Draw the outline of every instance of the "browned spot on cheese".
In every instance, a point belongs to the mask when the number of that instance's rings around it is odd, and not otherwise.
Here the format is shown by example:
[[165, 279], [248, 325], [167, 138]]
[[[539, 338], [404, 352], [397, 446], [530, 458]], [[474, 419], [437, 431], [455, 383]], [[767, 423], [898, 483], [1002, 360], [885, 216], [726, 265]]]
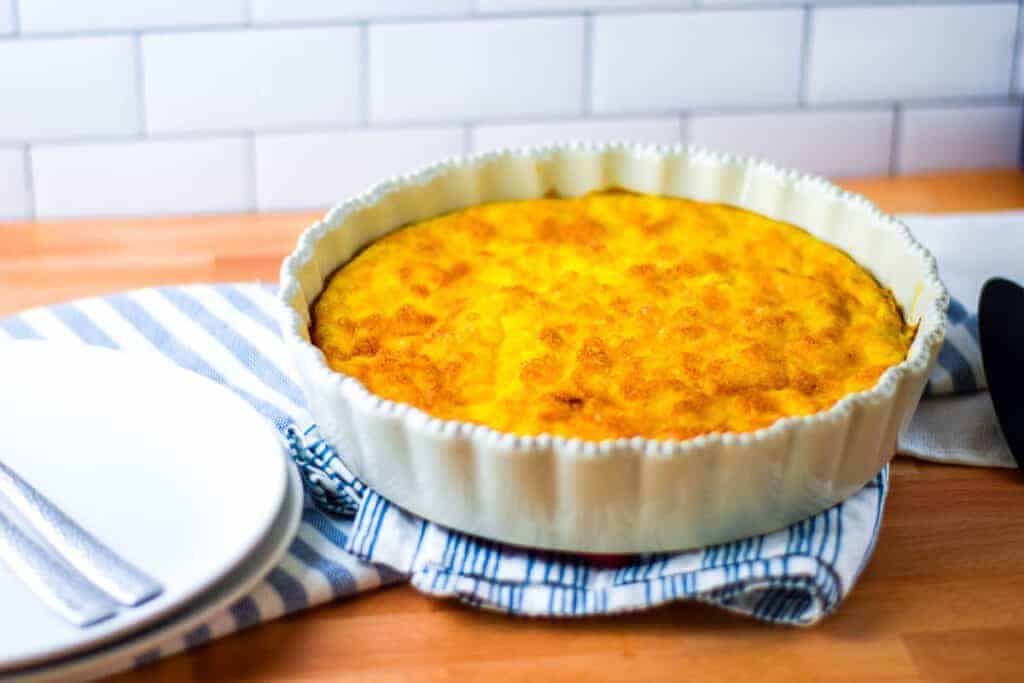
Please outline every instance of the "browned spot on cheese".
[[466, 261], [460, 261], [449, 269], [444, 271], [441, 280], [441, 285], [446, 286], [456, 282], [467, 275], [471, 272], [471, 267]]
[[394, 335], [403, 336], [414, 336], [425, 332], [438, 320], [432, 315], [421, 312], [411, 305], [405, 304], [397, 310], [390, 325], [386, 329]]
[[672, 219], [668, 218], [663, 218], [642, 223], [642, 231], [645, 235], [656, 236], [663, 234], [672, 224]]
[[591, 337], [585, 340], [577, 355], [577, 361], [583, 369], [599, 372], [607, 371], [612, 367], [612, 358], [608, 351], [606, 343], [599, 337]]
[[542, 356], [529, 359], [522, 364], [520, 374], [520, 379], [526, 383], [532, 383], [545, 384], [553, 382], [559, 376], [561, 369], [561, 363], [553, 356], [549, 354]]
[[565, 344], [565, 340], [561, 332], [557, 329], [553, 327], [545, 327], [540, 332], [538, 337], [544, 344], [553, 349], [561, 348]]
[[376, 355], [380, 349], [380, 342], [378, 338], [374, 337], [367, 337], [359, 340], [353, 345], [352, 356], [366, 356], [370, 357]]
[[552, 394], [550, 397], [560, 404], [572, 410], [579, 410], [583, 408], [584, 404], [584, 397], [565, 392], [557, 392]]
[[631, 266], [627, 271], [629, 275], [636, 277], [648, 282], [653, 282], [657, 277], [657, 269], [655, 265], [650, 263], [642, 263]]

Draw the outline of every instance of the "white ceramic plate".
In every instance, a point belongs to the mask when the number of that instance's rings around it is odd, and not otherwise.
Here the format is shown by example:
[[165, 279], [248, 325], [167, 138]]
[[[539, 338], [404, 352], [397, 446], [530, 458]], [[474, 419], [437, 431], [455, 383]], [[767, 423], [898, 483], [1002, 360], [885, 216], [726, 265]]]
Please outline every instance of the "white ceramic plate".
[[45, 683], [74, 680], [88, 680], [112, 674], [130, 667], [131, 661], [137, 656], [183, 635], [225, 610], [244, 596], [278, 564], [293, 540], [301, 520], [303, 501], [303, 487], [295, 467], [289, 467], [289, 488], [280, 515], [268, 534], [246, 560], [231, 574], [178, 612], [122, 641], [54, 663], [16, 672], [8, 679], [0, 672], [0, 679], [8, 683]]
[[288, 484], [288, 468], [279, 434], [260, 416], [227, 389], [157, 357], [83, 346], [38, 342], [13, 342], [0, 345], [0, 458], [114, 550], [161, 582], [166, 590], [158, 598], [87, 629], [75, 628], [49, 609], [0, 563], [0, 671], [37, 665], [90, 650], [144, 628], [177, 611], [227, 577], [252, 554], [280, 515]]

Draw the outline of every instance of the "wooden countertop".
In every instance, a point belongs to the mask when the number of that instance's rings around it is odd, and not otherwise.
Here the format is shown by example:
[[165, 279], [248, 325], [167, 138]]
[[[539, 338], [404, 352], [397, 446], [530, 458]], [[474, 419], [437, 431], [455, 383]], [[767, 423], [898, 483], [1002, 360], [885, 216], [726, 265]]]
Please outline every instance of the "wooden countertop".
[[[149, 681], [299, 681], [464, 679], [559, 680], [679, 680], [683, 678], [772, 681], [876, 680], [901, 681], [1024, 680], [1024, 526], [1016, 515], [1024, 512], [1024, 477], [1017, 472], [933, 465], [900, 458], [894, 464], [892, 490], [877, 551], [856, 589], [835, 615], [810, 630], [774, 627], [684, 602], [644, 614], [570, 622], [527, 620], [488, 614], [422, 596], [407, 586], [394, 587], [324, 606], [238, 634], [117, 678], [122, 683]], [[281, 257], [292, 248], [296, 237], [317, 213], [143, 219], [85, 220], [0, 225], [0, 316], [26, 307], [134, 287], [200, 281], [275, 280]], [[852, 180], [841, 183], [893, 212], [977, 211], [1024, 208], [1024, 175], [1009, 170], [889, 179]]]

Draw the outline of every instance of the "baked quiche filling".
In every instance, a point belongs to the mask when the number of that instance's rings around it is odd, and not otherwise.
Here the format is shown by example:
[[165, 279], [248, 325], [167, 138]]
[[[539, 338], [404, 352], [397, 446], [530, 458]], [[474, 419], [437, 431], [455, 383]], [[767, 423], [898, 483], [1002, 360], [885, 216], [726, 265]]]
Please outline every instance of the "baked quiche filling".
[[782, 417], [805, 415], [828, 408], [845, 395], [872, 387], [886, 368], [903, 360], [914, 336], [892, 295], [846, 254], [798, 228], [741, 209], [680, 199], [618, 192], [600, 192], [577, 198], [553, 198], [484, 204], [404, 227], [373, 243], [334, 274], [315, 305], [311, 336], [333, 369], [358, 379], [367, 389], [384, 398], [413, 405], [433, 416], [470, 422], [521, 435], [550, 434], [592, 440], [639, 436], [658, 439], [684, 439], [711, 432], [745, 432], [768, 426]]

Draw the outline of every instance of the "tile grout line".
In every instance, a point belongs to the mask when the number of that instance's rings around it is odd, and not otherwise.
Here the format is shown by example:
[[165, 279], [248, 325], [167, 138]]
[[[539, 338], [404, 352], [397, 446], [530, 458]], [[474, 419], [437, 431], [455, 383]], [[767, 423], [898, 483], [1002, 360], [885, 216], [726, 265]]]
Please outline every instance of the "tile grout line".
[[[466, 125], [512, 125], [521, 124], [538, 125], [568, 123], [579, 121], [612, 122], [627, 120], [674, 120], [686, 115], [715, 116], [746, 115], [752, 116], [797, 113], [860, 113], [892, 110], [894, 100], [880, 101], [854, 101], [817, 103], [805, 110], [795, 105], [763, 105], [706, 107], [595, 113], [585, 119], [578, 115], [554, 115], [550, 116], [526, 115], [487, 117], [470, 121], [459, 119], [405, 120], [379, 123], [370, 126], [330, 121], [309, 124], [272, 126], [258, 129], [239, 127], [220, 129], [197, 129], [155, 132], [145, 136], [146, 141], [161, 141], [238, 138], [250, 133], [257, 135], [296, 135], [370, 130], [377, 131], [392, 131], [459, 127]], [[69, 147], [78, 145], [131, 143], [140, 141], [136, 132], [129, 131], [121, 134], [86, 134], [76, 137], [0, 138], [0, 146], [18, 146], [29, 142], [34, 145]], [[900, 106], [918, 108], [945, 108], [991, 106], [1022, 103], [1022, 98], [1015, 96], [1008, 99], [1006, 95], [911, 99], [899, 101]]]
[[138, 137], [145, 140], [147, 129], [147, 123], [145, 97], [145, 85], [142, 44], [142, 39], [139, 33], [133, 34], [133, 50], [135, 62], [135, 74], [134, 83], [136, 91], [136, 96], [138, 127]]
[[[1022, 36], [1022, 26], [1024, 26], [1024, 0], [1018, 0], [1017, 32], [1015, 36], [1013, 57], [1011, 63], [1010, 85], [1009, 89], [1011, 102], [1013, 102], [1018, 94], [1015, 91], [1015, 87], [1018, 83], [1017, 75], [1022, 67], [1021, 60], [1021, 52], [1024, 47], [1024, 36]], [[1019, 169], [1024, 168], [1024, 135], [1018, 145], [1017, 156], [1017, 165]]]
[[593, 13], [588, 11], [583, 14], [582, 65], [582, 81], [581, 85], [582, 105], [582, 113], [584, 118], [588, 118], [593, 112], [593, 99], [592, 86], [594, 51], [593, 32]]
[[1021, 13], [1024, 12], [1024, 0], [1018, 0], [1018, 10], [1014, 40], [1014, 48], [1011, 63], [1008, 92], [1010, 97], [1014, 98], [1018, 71], [1021, 67], [1021, 51], [1024, 46], [1022, 43], [1022, 25], [1024, 18]]
[[251, 212], [256, 212], [259, 210], [258, 193], [258, 175], [256, 169], [255, 136], [254, 131], [246, 131], [245, 140], [244, 166], [242, 170], [245, 175], [247, 192], [249, 196], [247, 197], [248, 203], [247, 210]]
[[904, 111], [903, 106], [899, 103], [893, 104], [893, 126], [891, 135], [890, 152], [889, 176], [896, 176], [900, 175], [901, 164], [900, 153], [900, 149], [903, 133], [903, 127]]
[[21, 32], [21, 21], [19, 0], [11, 0], [10, 15], [9, 14], [12, 24], [12, 32], [11, 36], [20, 36]]
[[[202, 24], [174, 26], [143, 25], [120, 28], [45, 30], [34, 31], [30, 33], [13, 34], [0, 36], [0, 42], [31, 41], [66, 41], [91, 38], [116, 38], [130, 36], [134, 34], [147, 35], [177, 35], [200, 34], [244, 30], [244, 29], [261, 30], [265, 27], [249, 27], [244, 21], [219, 24]], [[313, 25], [294, 26], [284, 25], [273, 27], [268, 25], [266, 29], [313, 28]], [[344, 25], [353, 25], [352, 21]]]
[[[353, 27], [370, 24], [391, 25], [404, 25], [448, 23], [469, 23], [498, 20], [513, 21], [525, 21], [541, 19], [572, 19], [581, 16], [580, 10], [570, 8], [553, 10], [539, 10], [531, 12], [467, 12], [455, 14], [391, 16], [374, 16], [313, 20], [284, 20], [271, 23], [257, 23], [249, 17], [233, 22], [170, 26], [143, 25], [120, 28], [46, 30], [25, 34], [0, 36], [0, 43], [16, 37], [25, 40], [70, 39], [89, 37], [115, 37], [136, 32], [145, 35], [174, 35], [239, 30], [264, 31]], [[754, 6], [744, 3], [712, 5], [691, 1], [673, 5], [646, 5], [618, 8], [610, 6], [587, 11], [591, 14], [605, 16], [639, 16], [665, 14], [725, 14], [791, 10], [801, 6], [791, 0], [773, 0]], [[829, 8], [869, 8], [893, 4], [874, 0], [835, 0], [828, 3]], [[964, 0], [927, 0], [924, 6], [947, 6], [965, 4]], [[902, 6], [912, 0], [901, 0], [893, 6]], [[1007, 4], [996, 0], [996, 4]]]
[[370, 123], [370, 71], [369, 22], [364, 22], [359, 25], [359, 48], [360, 52], [359, 61], [359, 88], [360, 106], [359, 123], [364, 127], [368, 127]]
[[25, 176], [24, 180], [25, 184], [26, 200], [26, 220], [34, 220], [37, 215], [36, 199], [35, 194], [34, 171], [31, 153], [31, 143], [26, 143], [22, 149], [23, 162], [25, 166]]
[[808, 84], [810, 67], [813, 24], [813, 4], [803, 4], [801, 59], [798, 86], [798, 101], [800, 108], [808, 108]]

